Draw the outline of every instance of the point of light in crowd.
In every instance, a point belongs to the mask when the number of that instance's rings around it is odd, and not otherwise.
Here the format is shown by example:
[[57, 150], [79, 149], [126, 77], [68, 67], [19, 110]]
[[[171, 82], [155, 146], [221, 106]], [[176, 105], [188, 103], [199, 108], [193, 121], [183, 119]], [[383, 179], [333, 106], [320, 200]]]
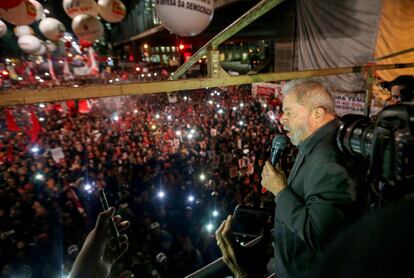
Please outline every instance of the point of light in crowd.
[[80, 86], [76, 84], [72, 86], [76, 88]]
[[42, 11], [46, 14], [49, 14], [51, 12], [47, 9], [45, 9]]
[[138, 110], [136, 109], [134, 109], [133, 113], [136, 114], [138, 113]]
[[152, 126], [151, 124], [151, 129], [154, 130], [158, 127], [157, 126], [153, 124]]
[[212, 102], [214, 101], [210, 100], [207, 102], [211, 105], [214, 103]]
[[223, 114], [224, 110], [223, 112], [223, 109], [219, 109], [218, 112], [219, 114]]
[[141, 77], [145, 77], [145, 74], [141, 74]]
[[205, 227], [208, 232], [211, 232], [214, 228], [213, 224], [212, 223], [208, 223], [208, 225], [207, 223]]
[[68, 56], [69, 57], [73, 57], [73, 54], [72, 53], [68, 53], [67, 57]]
[[212, 216], [215, 217], [217, 217], [219, 214], [217, 210], [213, 210], [212, 212]]
[[35, 179], [38, 180], [43, 180], [44, 178], [45, 177], [41, 174], [39, 173], [35, 175]]
[[31, 152], [35, 154], [37, 154], [39, 151], [40, 150], [38, 146], [34, 146], [31, 148]]
[[45, 81], [43, 79], [39, 79], [39, 82], [42, 83]]
[[202, 173], [202, 175], [201, 173], [199, 177], [201, 181], [204, 181], [206, 178], [205, 174]]
[[191, 129], [190, 132], [191, 134], [195, 134], [195, 129]]
[[243, 107], [244, 105], [244, 103], [240, 103], [240, 107]]
[[160, 190], [157, 194], [158, 198], [162, 199], [163, 198], [165, 197], [165, 192], [161, 190], [161, 192]]
[[216, 107], [219, 108], [220, 106], [220, 104], [216, 104]]
[[135, 69], [138, 73], [141, 69], [141, 68], [137, 66]]
[[158, 115], [157, 113], [155, 116], [156, 119], [159, 119], [160, 117], [159, 113]]
[[170, 115], [168, 115], [167, 118], [168, 120], [172, 120], [172, 116]]
[[267, 108], [267, 104], [265, 102], [263, 105], [264, 108]]
[[45, 108], [45, 104], [41, 103], [39, 105], [40, 108]]
[[84, 190], [88, 192], [89, 193], [93, 192], [92, 191], [92, 185], [88, 183], [84, 185]]
[[190, 132], [187, 136], [188, 139], [192, 139], [193, 138], [193, 134], [191, 133]]
[[216, 94], [213, 92], [212, 91], [210, 95], [213, 96]]
[[119, 82], [119, 78], [116, 78], [115, 81], [118, 82]]
[[112, 58], [110, 57], [107, 58], [108, 61], [112, 61]]
[[148, 49], [148, 44], [145, 44], [142, 46], [146, 49]]
[[23, 79], [23, 78], [19, 76], [18, 79], [20, 81], [24, 80]]
[[188, 97], [186, 96], [185, 95], [183, 99], [186, 101], [188, 100]]
[[216, 92], [217, 96], [220, 96], [220, 92]]
[[276, 118], [274, 117], [276, 116], [272, 115], [270, 116], [271, 120], [274, 120]]
[[157, 76], [157, 73], [154, 73], [154, 76]]
[[114, 80], [109, 80], [109, 83], [112, 83], [113, 81]]
[[243, 121], [239, 121], [239, 125], [242, 126], [244, 125], [244, 122]]
[[8, 58], [5, 59], [6, 63], [10, 63], [12, 61]]
[[151, 73], [148, 73], [147, 76], [150, 77], [152, 76]]
[[234, 111], [238, 110], [237, 109], [237, 107], [235, 106], [231, 109]]
[[50, 76], [51, 75], [47, 72], [46, 71], [44, 75], [46, 76]]
[[38, 80], [41, 78], [39, 76], [35, 76], [35, 79]]
[[179, 44], [179, 50], [183, 50], [185, 48], [184, 44]]
[[114, 113], [112, 117], [112, 118], [114, 121], [118, 121], [119, 119], [119, 117], [117, 113]]
[[181, 136], [182, 134], [180, 130], [177, 130], [176, 132], [176, 136]]
[[46, 119], [42, 117], [39, 117], [39, 121], [42, 122]]
[[60, 65], [61, 64], [64, 64], [64, 61], [63, 60], [59, 60]]
[[188, 197], [188, 201], [191, 202], [192, 202], [196, 199], [195, 198], [193, 195], [189, 195]]

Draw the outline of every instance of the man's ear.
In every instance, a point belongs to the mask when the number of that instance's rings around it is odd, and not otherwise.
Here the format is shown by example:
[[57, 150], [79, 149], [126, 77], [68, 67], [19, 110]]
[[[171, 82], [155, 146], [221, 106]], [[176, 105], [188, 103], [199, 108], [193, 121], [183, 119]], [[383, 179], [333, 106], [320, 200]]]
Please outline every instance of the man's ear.
[[317, 121], [321, 121], [323, 120], [326, 113], [325, 109], [321, 107], [317, 107], [319, 108], [314, 109], [314, 117]]

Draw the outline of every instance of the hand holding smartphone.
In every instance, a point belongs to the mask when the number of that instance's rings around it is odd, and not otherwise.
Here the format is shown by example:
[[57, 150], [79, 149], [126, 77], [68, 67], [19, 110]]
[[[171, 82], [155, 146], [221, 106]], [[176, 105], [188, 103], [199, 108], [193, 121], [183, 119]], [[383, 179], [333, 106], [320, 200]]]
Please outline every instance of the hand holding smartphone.
[[[113, 217], [110, 218], [111, 223], [110, 223], [112, 238], [112, 247], [116, 248], [120, 248], [120, 245], [121, 243], [119, 239], [120, 239], [120, 235], [117, 227], [113, 219]], [[102, 187], [98, 188], [99, 195], [103, 211], [105, 211], [109, 209], [109, 205], [107, 200], [106, 195]]]

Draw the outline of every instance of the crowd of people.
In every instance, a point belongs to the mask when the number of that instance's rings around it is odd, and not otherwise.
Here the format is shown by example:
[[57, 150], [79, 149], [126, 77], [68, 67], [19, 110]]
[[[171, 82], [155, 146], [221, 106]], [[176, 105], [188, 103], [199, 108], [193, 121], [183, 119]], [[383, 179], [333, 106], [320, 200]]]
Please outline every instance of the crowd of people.
[[[262, 194], [260, 173], [269, 155], [270, 145], [275, 134], [280, 132], [277, 123], [268, 111], [279, 112], [278, 101], [263, 102], [252, 96], [249, 85], [222, 90], [214, 88], [183, 92], [174, 96], [163, 94], [111, 98], [94, 101], [90, 113], [82, 114], [75, 108], [63, 112], [52, 105], [43, 105], [14, 107], [12, 112], [21, 131], [8, 131], [5, 118], [1, 118], [0, 143], [0, 251], [1, 273], [3, 277], [66, 277], [87, 235], [93, 226], [98, 213], [102, 210], [96, 188], [103, 187], [110, 203], [123, 218], [132, 224], [127, 231], [130, 248], [112, 269], [113, 277], [118, 277], [124, 270], [130, 270], [137, 277], [183, 277], [221, 256], [213, 233], [223, 218], [232, 212], [237, 204], [274, 209], [273, 195], [269, 192]], [[28, 111], [34, 111], [37, 116], [43, 118], [38, 136], [34, 140], [27, 134]], [[282, 165], [287, 170], [291, 168], [294, 148], [287, 147]]]

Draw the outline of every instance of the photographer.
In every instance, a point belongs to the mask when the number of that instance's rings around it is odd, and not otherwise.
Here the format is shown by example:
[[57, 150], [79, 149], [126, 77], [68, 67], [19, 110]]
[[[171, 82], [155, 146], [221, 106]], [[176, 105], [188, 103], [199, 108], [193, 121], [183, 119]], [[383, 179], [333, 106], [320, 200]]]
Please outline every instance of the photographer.
[[[335, 113], [333, 96], [318, 82], [310, 80], [300, 80], [289, 83], [284, 90], [283, 113], [281, 121], [293, 145], [297, 146], [299, 151], [288, 179], [282, 170], [266, 162], [262, 174], [262, 185], [274, 194], [276, 203], [274, 241], [275, 268], [277, 277], [289, 277], [301, 275], [310, 271], [319, 257], [343, 228], [357, 217], [359, 212], [356, 200], [356, 183], [346, 168], [345, 161], [335, 142], [339, 122]], [[232, 220], [230, 216], [222, 224], [216, 233], [219, 246], [223, 254], [223, 259], [237, 277], [257, 277], [257, 271], [248, 266], [241, 264], [244, 259], [238, 251], [239, 247], [235, 245], [230, 229]]]

